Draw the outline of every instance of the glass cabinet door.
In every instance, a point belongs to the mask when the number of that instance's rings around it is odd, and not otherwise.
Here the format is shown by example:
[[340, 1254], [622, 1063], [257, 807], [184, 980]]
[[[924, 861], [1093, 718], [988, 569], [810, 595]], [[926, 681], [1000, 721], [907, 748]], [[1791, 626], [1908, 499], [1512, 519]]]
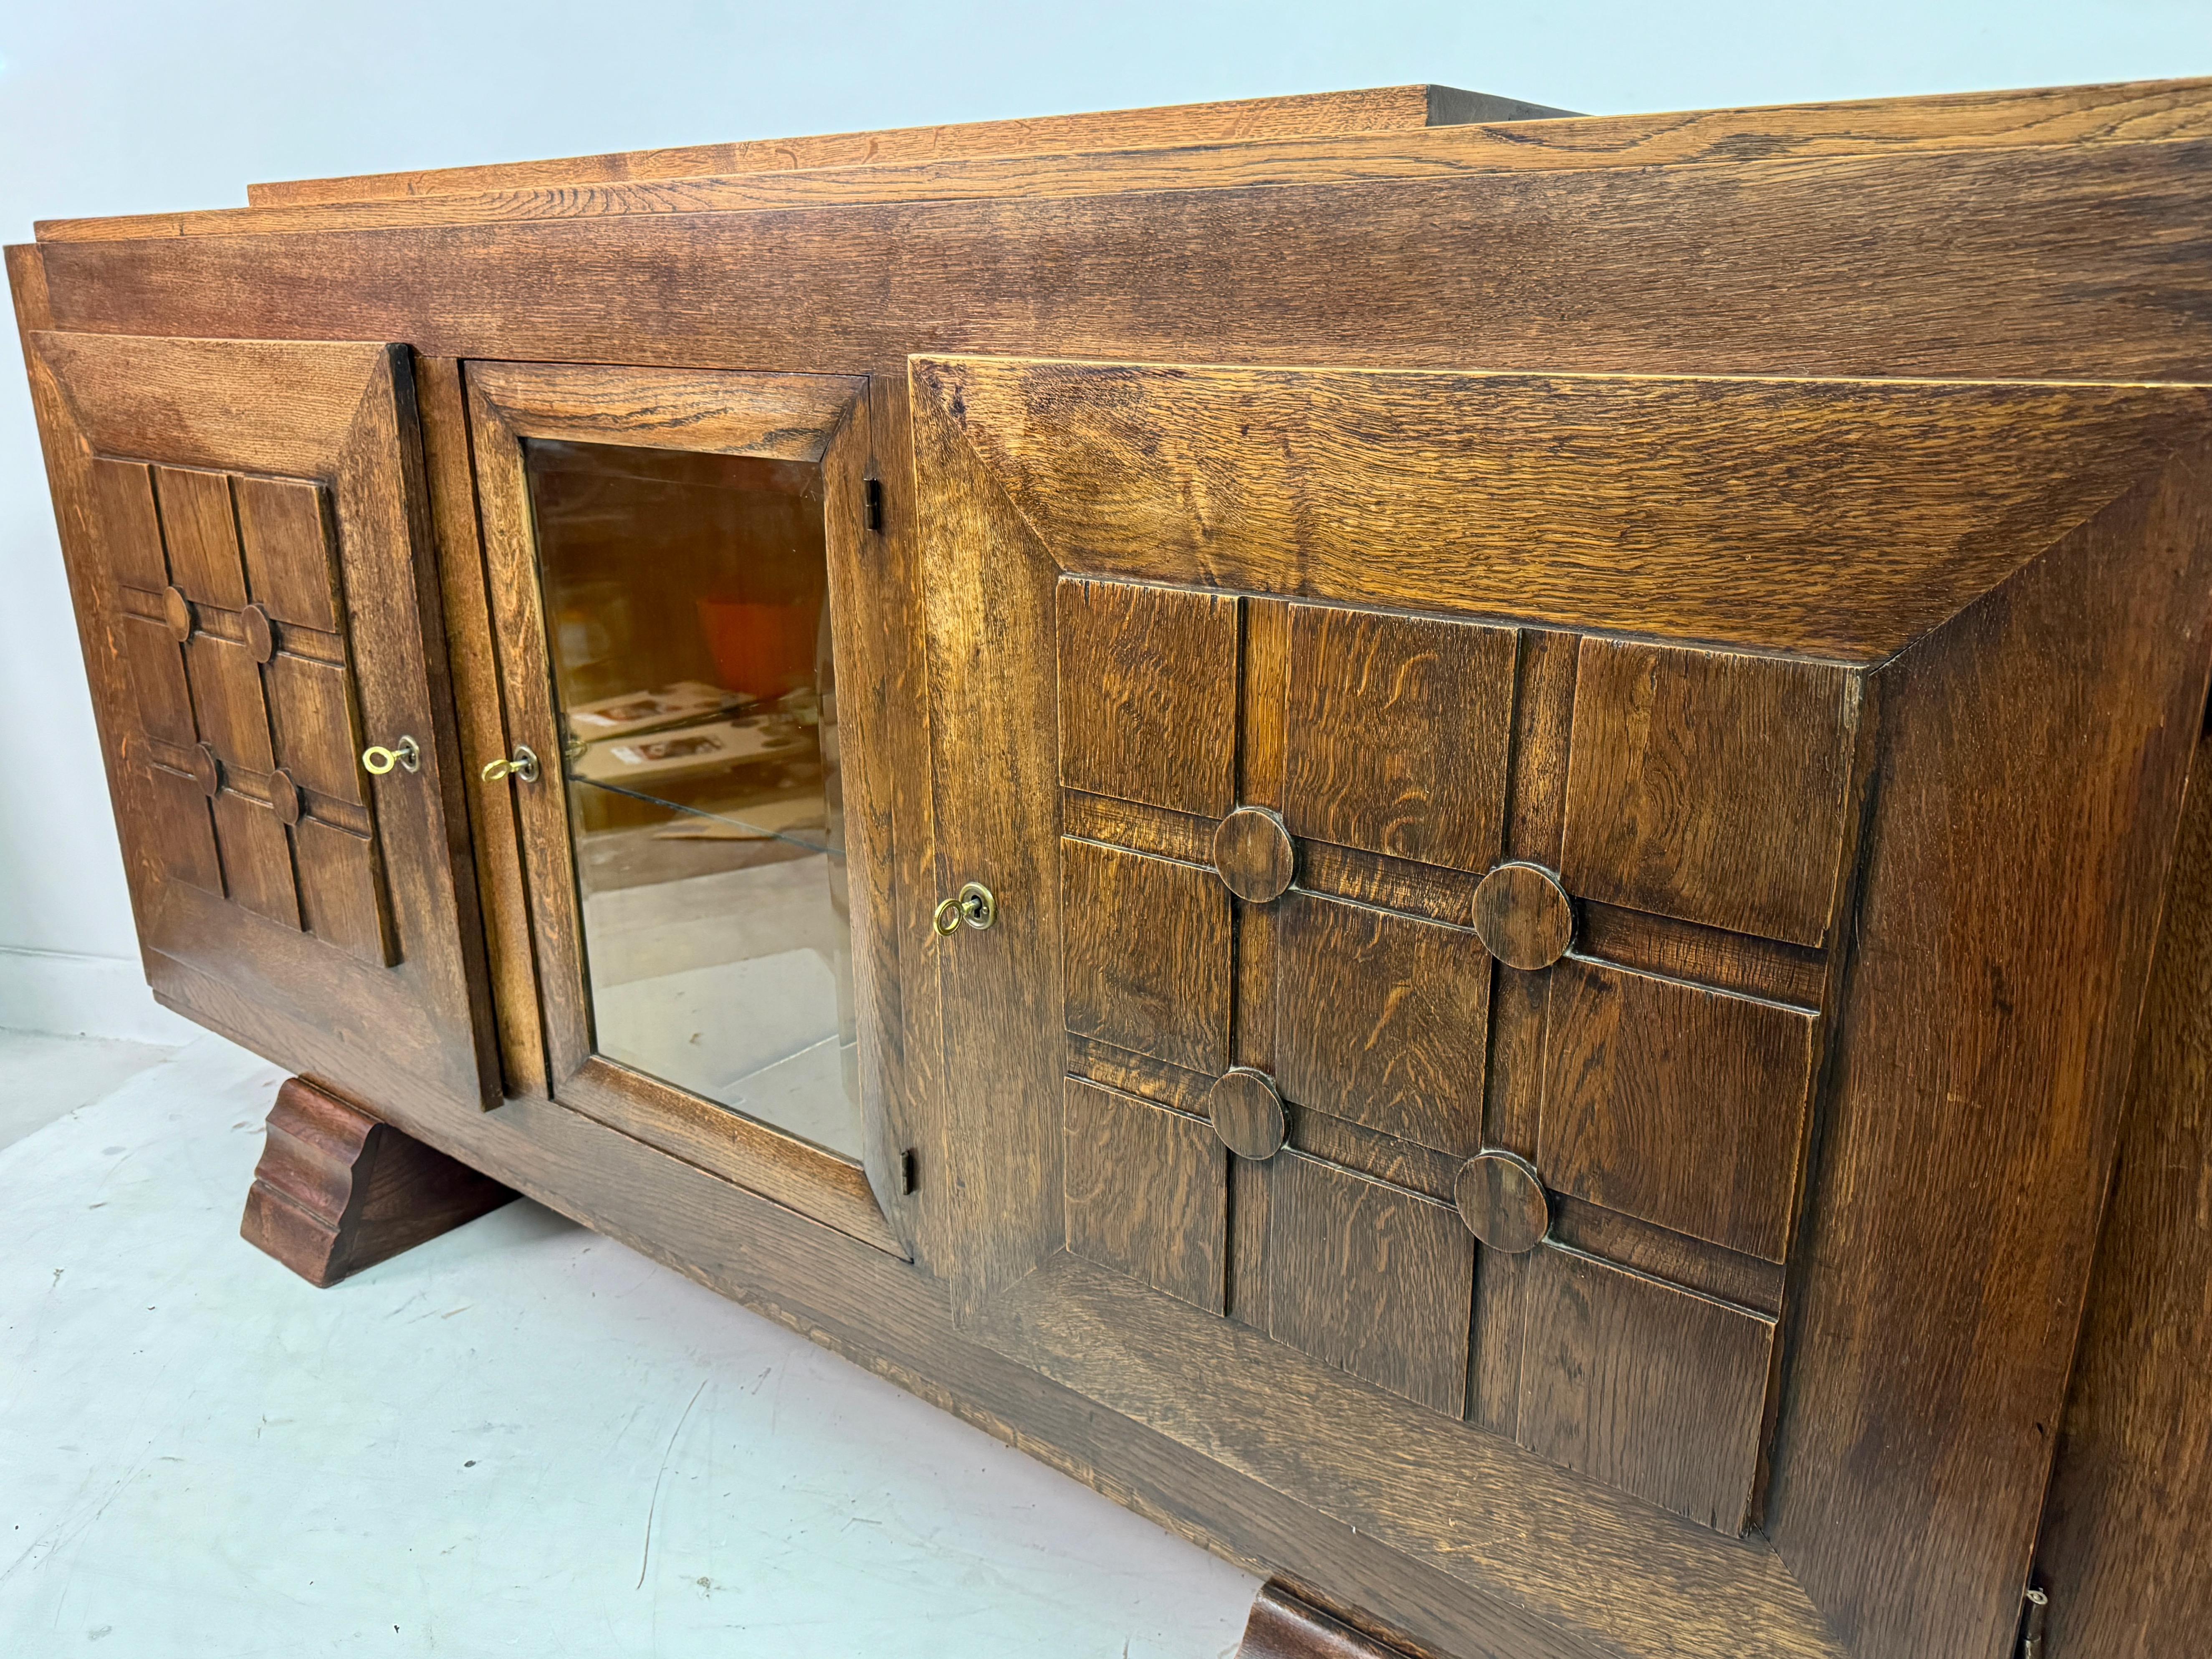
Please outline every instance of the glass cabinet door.
[[597, 1052], [854, 1160], [862, 1146], [821, 466], [817, 464], [547, 440], [522, 442], [549, 623], [550, 664]]
[[885, 1225], [865, 1182], [866, 1125], [837, 690], [839, 538], [861, 534], [861, 380], [480, 363], [467, 371], [480, 498], [495, 602], [512, 751], [484, 782], [516, 791], [553, 1097], [832, 1221], [872, 1236]]

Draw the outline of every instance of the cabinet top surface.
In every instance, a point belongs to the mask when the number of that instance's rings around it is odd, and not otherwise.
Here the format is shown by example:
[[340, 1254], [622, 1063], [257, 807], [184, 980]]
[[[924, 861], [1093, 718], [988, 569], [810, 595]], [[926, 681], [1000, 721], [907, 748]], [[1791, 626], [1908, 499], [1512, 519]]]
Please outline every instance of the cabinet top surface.
[[779, 208], [1365, 182], [1674, 164], [1821, 160], [1914, 152], [2172, 141], [2212, 137], [2212, 78], [1653, 114], [1583, 116], [1510, 98], [1430, 85], [607, 154], [546, 161], [252, 185], [247, 208], [43, 222], [36, 228], [42, 243], [297, 234], [641, 215], [695, 215]]

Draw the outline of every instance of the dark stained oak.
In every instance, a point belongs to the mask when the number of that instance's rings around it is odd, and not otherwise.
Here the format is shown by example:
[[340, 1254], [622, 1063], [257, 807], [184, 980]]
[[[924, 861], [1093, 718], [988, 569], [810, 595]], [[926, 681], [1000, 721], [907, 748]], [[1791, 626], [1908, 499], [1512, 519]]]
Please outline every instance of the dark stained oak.
[[1218, 144], [1277, 137], [1393, 131], [1461, 122], [1515, 120], [1565, 113], [1547, 106], [1443, 86], [1418, 84], [1346, 91], [793, 137], [453, 168], [251, 185], [247, 198], [256, 206], [404, 200], [542, 182], [564, 187], [659, 178], [791, 171], [920, 160], [1138, 148], [1170, 143]]
[[[1150, 117], [1087, 153], [753, 152], [733, 148], [370, 182], [377, 198], [52, 227], [7, 257], [151, 983], [163, 1000], [1050, 1459], [1370, 1637], [1451, 1659], [2009, 1659], [2023, 1583], [2044, 1575], [2087, 1644], [2171, 1646], [2193, 1626], [2189, 1437], [2191, 1261], [2180, 1122], [2139, 1079], [2199, 1071], [2191, 985], [2145, 1000], [2156, 939], [2185, 940], [2198, 902], [2169, 852], [2204, 707], [2212, 88], [2203, 82], [1500, 125], [1494, 107], [1465, 130], [1182, 131]], [[859, 1164], [712, 1115], [589, 1054], [568, 869], [526, 792], [476, 775], [549, 724], [515, 447], [537, 434], [819, 459], [831, 537], [866, 1150]], [[1552, 1109], [1581, 1115], [1547, 1242], [1519, 1256], [1479, 1246], [1453, 1209], [1458, 1173], [1485, 1148], [1546, 1160]], [[1277, 897], [1231, 893], [1214, 842], [1235, 805], [1297, 817], [1301, 779], [1320, 805]], [[1069, 848], [1183, 873], [1198, 915], [1074, 915], [1061, 885]], [[1195, 651], [1133, 610], [1064, 654], [1104, 653], [1063, 718], [1062, 587], [1138, 592], [1211, 619]], [[1564, 874], [1572, 956], [1522, 950], [1476, 895], [1501, 860]], [[1176, 1030], [1176, 975], [1198, 983], [1204, 1046], [1170, 1060], [1068, 1030], [1109, 972], [1142, 988], [1132, 1029]], [[1225, 1151], [1202, 1102], [1230, 1064], [1285, 1079], [1284, 1150], [1261, 1164]], [[971, 878], [1001, 896], [998, 927], [938, 941], [930, 908]], [[370, 784], [351, 757], [408, 731], [426, 769]], [[1073, 749], [1181, 806], [1066, 785]], [[1071, 1091], [1141, 1130], [1070, 1142]], [[1509, 641], [1466, 695], [1454, 642]], [[1200, 686], [1202, 740], [1157, 713]], [[1753, 1175], [1689, 1162], [1717, 1140]]]
[[1396, 858], [1462, 870], [1486, 869], [1497, 855], [1510, 728], [1516, 642], [1513, 632], [1452, 621], [1302, 605], [1291, 606], [1287, 780], [1284, 817], [1291, 834]]
[[2166, 919], [2130, 1091], [2130, 1120], [2105, 1219], [2073, 1382], [2062, 1422], [2036, 1561], [2035, 1578], [2049, 1594], [2047, 1651], [2142, 1659], [2188, 1650], [2212, 1613], [2212, 1369], [2203, 1359], [2212, 1350], [2212, 1096], [2205, 1089], [2206, 1054], [2212, 1050], [2212, 774], [2205, 770], [2212, 751], [2197, 744]]
[[1488, 1249], [1509, 1255], [1522, 1255], [1542, 1242], [1550, 1226], [1549, 1203], [1540, 1177], [1527, 1160], [1510, 1152], [1490, 1150], [1463, 1164], [1454, 1182], [1455, 1203], [1467, 1228]]
[[1237, 603], [1231, 597], [1177, 589], [1067, 579], [1059, 585], [1060, 773], [1066, 787], [1214, 818], [1232, 805], [1237, 684]]
[[1552, 1188], [1735, 1250], [1779, 1262], [1788, 1244], [1814, 1062], [1815, 1017], [1799, 1010], [1575, 959], [1552, 969], [1538, 1167]]
[[1262, 1071], [1247, 1067], [1233, 1067], [1215, 1081], [1204, 1097], [1205, 1113], [1224, 1146], [1242, 1158], [1261, 1163], [1272, 1158], [1285, 1142], [1285, 1121], [1282, 1103], [1271, 1079]]
[[1456, 1418], [1464, 1408], [1474, 1243], [1449, 1206], [1289, 1151], [1273, 1164], [1269, 1241], [1270, 1330], [1274, 1338], [1389, 1391]]
[[1790, 1569], [1847, 1640], [1863, 1649], [1998, 1655], [2014, 1636], [2118, 1136], [2155, 927], [2207, 686], [2199, 621], [2212, 579], [2212, 472], [2202, 448], [2144, 458], [2142, 482], [2074, 528], [2050, 553], [1906, 652], [1879, 674], [1881, 785], [1863, 848], [1850, 990], [1838, 1015], [1823, 1145], [1816, 1153], [1765, 1527]]
[[514, 1200], [516, 1192], [307, 1081], [295, 1078], [283, 1084], [266, 1123], [266, 1140], [241, 1222], [241, 1236], [319, 1288], [325, 1288]]
[[1571, 902], [1554, 874], [1534, 864], [1515, 861], [1496, 866], [1486, 874], [1474, 894], [1472, 919], [1474, 930], [1492, 955], [1508, 967], [1528, 972], [1547, 968], [1566, 952], [1573, 941], [1574, 914]]
[[1192, 1070], [1217, 1074], [1227, 1066], [1230, 1005], [1230, 898], [1210, 870], [1068, 839], [1060, 842], [1066, 1030]]
[[[73, 591], [84, 611], [86, 650], [149, 974], [163, 956], [343, 1032], [386, 1068], [478, 1105], [498, 1097], [471, 875], [454, 797], [442, 623], [427, 541], [407, 359], [389, 346], [39, 334], [31, 340], [57, 491], [74, 506], [63, 519]], [[235, 495], [247, 488], [260, 580], [355, 596], [339, 635], [282, 623], [268, 663], [258, 662], [240, 613], [253, 602]], [[416, 734], [424, 757], [419, 773], [392, 775], [370, 798], [357, 768], [362, 725], [384, 741]], [[192, 632], [181, 647], [144, 614], [163, 599], [146, 586], [164, 573], [188, 599]], [[315, 501], [309, 536], [279, 534], [263, 507], [274, 498]], [[163, 558], [147, 550], [143, 468], [105, 466], [101, 454], [147, 459]], [[270, 775], [281, 765], [303, 796], [297, 823], [280, 817]], [[204, 804], [180, 812], [178, 772], [194, 777]], [[306, 823], [356, 837], [334, 843]]]
[[1212, 857], [1217, 872], [1237, 897], [1257, 904], [1269, 903], [1286, 890], [1296, 875], [1296, 848], [1279, 816], [1266, 807], [1240, 806], [1222, 819], [1212, 837]]
[[1848, 760], [1859, 699], [1858, 681], [1840, 668], [1588, 639], [1578, 669], [1561, 877], [1575, 895], [1743, 933], [1817, 946], [1825, 937], [1843, 841]]
[[[2203, 425], [2212, 393], [2183, 388], [1587, 376], [1175, 367], [951, 357], [916, 364], [916, 388], [953, 417], [1047, 546], [1070, 546], [1100, 574], [1228, 585], [1368, 605], [1444, 608], [1868, 661], [1884, 658], [2000, 581], [2139, 473], [2145, 455]], [[1709, 708], [1709, 724], [1674, 729], [1698, 789], [1727, 787], [1709, 766], [1818, 768], [1849, 720], [1841, 667], [1693, 652], [1640, 691], [1656, 648], [1592, 640], [1583, 647], [1616, 677], [1577, 686], [1577, 750], [1620, 743], [1637, 697], [1668, 698], [1659, 714]], [[1354, 678], [1339, 690], [1389, 699], [1401, 653], [1424, 653], [1362, 613], [1312, 629], [1375, 628], [1380, 683]], [[1656, 794], [1644, 804], [1646, 831], [1681, 804]], [[1797, 835], [1836, 831], [1841, 780], [1836, 801]], [[1421, 465], [1406, 465], [1400, 452], [1408, 432], [1420, 434]], [[1658, 787], [1667, 754], [1628, 775]], [[1824, 580], [1807, 578], [1807, 544], [1821, 546]], [[1285, 811], [1295, 834], [1310, 833], [1294, 792]], [[1482, 732], [1506, 712], [1485, 702], [1472, 716]], [[1567, 885], [1578, 883], [1571, 805]], [[1775, 794], [1771, 775], [1748, 799], [1754, 811]], [[1540, 447], [1517, 435], [1539, 426], [1558, 435]], [[1224, 497], [1239, 509], [1217, 520], [1204, 504]], [[1761, 723], [1730, 737], [1734, 716]], [[1428, 694], [1413, 680], [1412, 717]]]
[[1471, 932], [1299, 891], [1279, 902], [1276, 1076], [1284, 1097], [1298, 1106], [1328, 1113], [1448, 1152], [1471, 1156], [1480, 1146], [1481, 1084], [1490, 978], [1490, 961]]
[[1219, 1314], [1224, 1307], [1226, 1210], [1226, 1154], [1206, 1122], [1073, 1078], [1066, 1085], [1067, 1246], [1074, 1253], [1122, 1272], [1206, 1311]]
[[1556, 1246], [1547, 1246], [1531, 1258], [1519, 1437], [1537, 1453], [1723, 1532], [1740, 1530], [1751, 1502], [1776, 1328], [1772, 1319], [1705, 1298]]

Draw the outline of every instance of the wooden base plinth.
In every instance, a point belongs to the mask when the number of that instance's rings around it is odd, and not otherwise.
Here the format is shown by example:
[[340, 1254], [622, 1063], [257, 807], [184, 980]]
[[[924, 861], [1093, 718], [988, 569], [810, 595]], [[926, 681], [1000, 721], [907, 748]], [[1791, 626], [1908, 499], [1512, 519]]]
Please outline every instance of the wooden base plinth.
[[1279, 1581], [1270, 1580], [1255, 1599], [1237, 1659], [1410, 1659], [1406, 1650], [1377, 1642], [1303, 1601]]
[[518, 1195], [514, 1191], [296, 1077], [282, 1085], [266, 1123], [267, 1139], [241, 1221], [241, 1236], [318, 1287], [326, 1286], [506, 1204]]

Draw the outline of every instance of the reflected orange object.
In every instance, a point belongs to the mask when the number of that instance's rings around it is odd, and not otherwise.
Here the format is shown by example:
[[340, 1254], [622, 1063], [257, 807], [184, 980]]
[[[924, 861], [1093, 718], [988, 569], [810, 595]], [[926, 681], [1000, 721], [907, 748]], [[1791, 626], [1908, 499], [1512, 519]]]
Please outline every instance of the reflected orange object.
[[700, 599], [698, 605], [702, 624], [723, 687], [769, 702], [813, 682], [819, 606], [784, 605], [719, 599]]

